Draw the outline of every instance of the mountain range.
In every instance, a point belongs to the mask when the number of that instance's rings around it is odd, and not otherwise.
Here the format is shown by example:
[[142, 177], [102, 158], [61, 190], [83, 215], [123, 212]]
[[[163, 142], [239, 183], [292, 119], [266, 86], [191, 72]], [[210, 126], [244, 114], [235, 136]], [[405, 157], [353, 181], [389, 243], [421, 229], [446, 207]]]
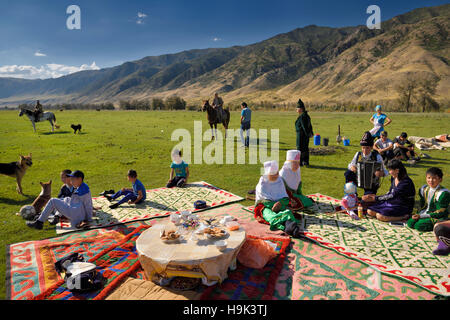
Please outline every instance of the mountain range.
[[294, 30], [251, 45], [193, 50], [158, 56], [151, 56], [114, 67], [97, 70], [83, 71], [58, 78], [41, 80], [29, 80], [13, 78], [0, 78], [0, 105], [11, 105], [39, 100], [44, 103], [92, 103], [117, 102], [121, 100], [161, 98], [177, 95], [192, 103], [197, 103], [206, 98], [211, 98], [218, 91], [227, 103], [237, 103], [244, 99], [249, 102], [268, 101], [275, 103], [294, 102], [300, 97], [306, 102], [330, 104], [346, 102], [361, 103], [372, 101], [394, 101], [397, 97], [396, 86], [411, 76], [433, 78], [439, 81], [434, 99], [447, 104], [450, 100], [450, 46], [449, 35], [450, 5], [443, 6], [420, 8], [383, 22], [380, 30], [371, 30], [364, 26], [333, 28], [312, 25]]

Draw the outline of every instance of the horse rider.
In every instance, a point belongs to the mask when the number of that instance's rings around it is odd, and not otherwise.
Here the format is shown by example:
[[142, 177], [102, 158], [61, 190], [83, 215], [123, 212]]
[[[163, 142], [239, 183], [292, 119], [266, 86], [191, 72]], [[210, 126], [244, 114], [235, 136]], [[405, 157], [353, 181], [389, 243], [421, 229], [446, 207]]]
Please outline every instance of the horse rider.
[[38, 99], [37, 102], [33, 111], [35, 119], [35, 122], [38, 122], [39, 120], [40, 115], [43, 114], [43, 108]]
[[217, 93], [216, 92], [213, 101], [212, 107], [216, 110], [217, 114], [217, 119], [218, 123], [220, 123], [222, 122], [223, 114], [223, 99], [217, 95], [219, 94]]

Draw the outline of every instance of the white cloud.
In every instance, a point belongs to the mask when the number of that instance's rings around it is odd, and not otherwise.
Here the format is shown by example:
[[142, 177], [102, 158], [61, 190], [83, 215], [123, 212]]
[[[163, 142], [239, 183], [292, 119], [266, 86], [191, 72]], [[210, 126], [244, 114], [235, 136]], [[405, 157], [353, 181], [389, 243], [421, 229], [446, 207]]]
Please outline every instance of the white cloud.
[[140, 12], [138, 12], [137, 15], [138, 19], [136, 21], [137, 24], [144, 24], [144, 20], [147, 18], [147, 14]]
[[99, 68], [94, 61], [91, 65], [84, 64], [78, 67], [76, 66], [70, 66], [58, 64], [48, 64], [38, 67], [34, 66], [20, 65], [12, 65], [0, 66], [0, 77], [9, 77], [27, 79], [38, 79], [57, 78], [66, 75], [81, 71], [90, 70], [99, 70]]
[[43, 53], [39, 52], [41, 51], [36, 51], [38, 52], [35, 52], [34, 56], [41, 57], [46, 57], [47, 55]]
[[215, 38], [214, 36], [213, 41], [218, 42], [216, 41], [220, 41], [223, 39], [216, 37]]

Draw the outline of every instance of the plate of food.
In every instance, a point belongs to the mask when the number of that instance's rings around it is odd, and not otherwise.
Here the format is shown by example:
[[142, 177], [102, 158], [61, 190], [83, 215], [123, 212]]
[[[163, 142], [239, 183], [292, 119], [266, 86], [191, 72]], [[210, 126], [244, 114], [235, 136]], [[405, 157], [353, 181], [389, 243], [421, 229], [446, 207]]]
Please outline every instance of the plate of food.
[[163, 242], [167, 244], [172, 243], [176, 243], [180, 241], [181, 239], [181, 235], [175, 230], [165, 231], [167, 230], [162, 230], [160, 233], [160, 238], [162, 241]]
[[206, 228], [204, 231], [204, 235], [205, 233], [207, 237], [211, 239], [216, 239], [225, 237], [228, 233], [225, 229], [218, 227], [215, 227], [211, 228]]

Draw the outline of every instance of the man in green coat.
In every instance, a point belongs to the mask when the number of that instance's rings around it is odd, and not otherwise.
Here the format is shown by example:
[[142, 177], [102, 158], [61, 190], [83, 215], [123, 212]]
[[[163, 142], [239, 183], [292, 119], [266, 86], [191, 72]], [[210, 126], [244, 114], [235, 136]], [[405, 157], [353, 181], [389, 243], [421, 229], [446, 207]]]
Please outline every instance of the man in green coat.
[[296, 132], [297, 136], [296, 143], [297, 150], [301, 151], [300, 166], [309, 165], [309, 140], [313, 135], [313, 131], [310, 118], [306, 110], [305, 111], [305, 106], [301, 99], [299, 99], [296, 111], [299, 115], [295, 123]]

